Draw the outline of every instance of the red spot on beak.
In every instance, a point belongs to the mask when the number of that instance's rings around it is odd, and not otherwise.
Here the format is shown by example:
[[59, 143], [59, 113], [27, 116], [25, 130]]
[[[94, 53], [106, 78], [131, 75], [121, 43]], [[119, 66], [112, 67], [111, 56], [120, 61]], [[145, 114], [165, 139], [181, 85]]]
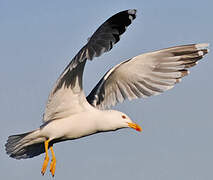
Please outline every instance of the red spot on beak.
[[138, 124], [134, 123], [128, 123], [128, 126], [131, 128], [135, 129], [137, 131], [141, 132], [142, 130], [142, 129]]

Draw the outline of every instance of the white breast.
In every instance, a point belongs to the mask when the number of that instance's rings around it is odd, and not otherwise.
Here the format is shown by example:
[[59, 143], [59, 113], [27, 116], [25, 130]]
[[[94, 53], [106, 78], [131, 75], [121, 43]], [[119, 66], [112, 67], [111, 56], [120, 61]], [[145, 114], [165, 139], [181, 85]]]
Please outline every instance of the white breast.
[[98, 122], [101, 116], [99, 112], [99, 110], [87, 111], [73, 115], [70, 116], [59, 120], [55, 120], [50, 122], [42, 128], [41, 133], [42, 131], [42, 135], [50, 139], [57, 139], [59, 138], [64, 140], [67, 139], [75, 139], [92, 134], [98, 131]]

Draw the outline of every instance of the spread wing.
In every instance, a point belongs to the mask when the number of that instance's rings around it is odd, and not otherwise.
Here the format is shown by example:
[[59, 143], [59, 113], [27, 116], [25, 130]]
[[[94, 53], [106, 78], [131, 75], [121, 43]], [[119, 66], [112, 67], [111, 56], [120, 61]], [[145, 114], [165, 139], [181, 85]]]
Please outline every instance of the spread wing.
[[132, 9], [117, 13], [102, 24], [91, 37], [87, 43], [76, 55], [65, 69], [58, 79], [51, 92], [49, 96], [44, 115], [43, 120], [45, 122], [52, 120], [59, 119], [67, 116], [71, 114], [83, 111], [87, 102], [84, 94], [82, 88], [82, 77], [85, 64], [87, 59], [91, 60], [95, 57], [99, 56], [103, 53], [108, 51], [112, 49], [113, 45], [120, 40], [120, 35], [124, 33], [126, 29], [132, 22], [136, 17], [136, 10]]
[[163, 92], [172, 88], [176, 83], [180, 82], [183, 76], [188, 75], [189, 71], [187, 69], [196, 65], [198, 60], [200, 60], [204, 55], [208, 53], [208, 44], [191, 44], [193, 45], [188, 45], [173, 47], [139, 55], [129, 60], [123, 62], [117, 65], [107, 72], [87, 97], [88, 102], [95, 107], [101, 109], [105, 109], [115, 105], [116, 103], [121, 102], [126, 99], [132, 100], [130, 99], [143, 98], [148, 97], [153, 95], [157, 95]]

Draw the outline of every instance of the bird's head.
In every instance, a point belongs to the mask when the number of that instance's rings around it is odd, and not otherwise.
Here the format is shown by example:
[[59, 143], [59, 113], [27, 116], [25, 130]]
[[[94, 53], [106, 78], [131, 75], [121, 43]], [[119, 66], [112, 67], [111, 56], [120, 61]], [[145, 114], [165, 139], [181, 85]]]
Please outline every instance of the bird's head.
[[103, 123], [104, 127], [102, 127], [102, 130], [107, 131], [113, 130], [117, 130], [123, 128], [131, 128], [136, 130], [137, 131], [142, 131], [142, 128], [137, 124], [132, 121], [125, 113], [113, 110], [110, 110], [105, 112], [106, 114], [106, 116], [102, 117], [105, 119], [105, 123]]
[[142, 131], [142, 129], [139, 125], [135, 123], [125, 114], [121, 112], [119, 112], [120, 114], [120, 120], [124, 125], [124, 127], [136, 129], [134, 130], [138, 131]]

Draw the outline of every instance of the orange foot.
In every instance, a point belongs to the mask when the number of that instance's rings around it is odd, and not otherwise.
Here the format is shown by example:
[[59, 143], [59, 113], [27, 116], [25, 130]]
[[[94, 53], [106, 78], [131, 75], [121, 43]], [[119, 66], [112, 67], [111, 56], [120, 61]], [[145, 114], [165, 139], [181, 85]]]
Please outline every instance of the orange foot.
[[49, 143], [50, 140], [46, 140], [44, 143], [45, 147], [45, 155], [46, 153], [45, 159], [43, 163], [42, 170], [41, 171], [42, 175], [44, 175], [49, 161], [48, 151], [48, 147]]
[[56, 160], [57, 159], [53, 158], [50, 165], [50, 171], [52, 175], [52, 177], [54, 177], [56, 165]]
[[44, 175], [49, 161], [49, 157], [47, 156], [46, 155], [44, 162], [43, 163], [42, 170], [41, 171], [42, 175]]
[[56, 165], [56, 158], [53, 150], [53, 146], [50, 147], [50, 148], [52, 156], [52, 158], [50, 166], [50, 171], [52, 175], [52, 177], [54, 177]]

